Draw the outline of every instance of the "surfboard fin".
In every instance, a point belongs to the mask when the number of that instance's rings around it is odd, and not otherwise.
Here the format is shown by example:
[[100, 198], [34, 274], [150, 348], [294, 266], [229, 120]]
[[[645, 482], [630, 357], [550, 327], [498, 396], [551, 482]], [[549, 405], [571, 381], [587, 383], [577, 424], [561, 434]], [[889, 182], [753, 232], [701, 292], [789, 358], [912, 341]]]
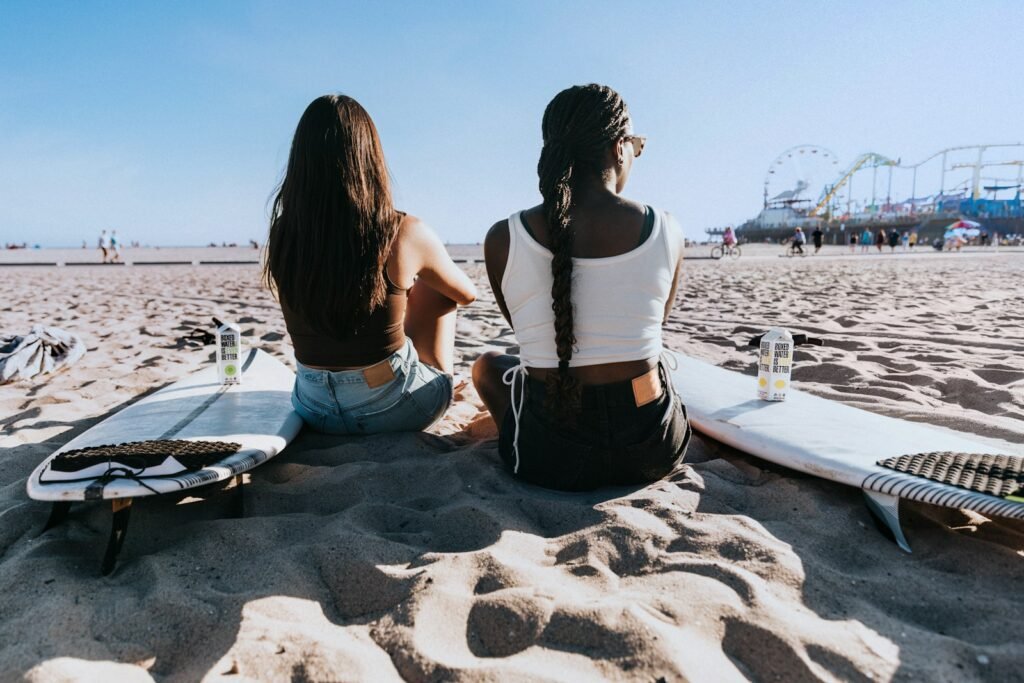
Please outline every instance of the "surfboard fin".
[[59, 525], [65, 521], [69, 513], [71, 506], [71, 502], [65, 501], [58, 501], [53, 503], [50, 515], [44, 527], [39, 535], [41, 535], [47, 531]]
[[113, 513], [111, 533], [101, 567], [101, 575], [108, 576], [116, 566], [117, 558], [122, 546], [126, 533], [131, 510], [132, 499], [128, 498], [112, 499], [112, 509]]
[[911, 547], [902, 531], [899, 519], [899, 497], [874, 491], [863, 490], [867, 506], [876, 518], [892, 535], [893, 539], [902, 550], [911, 553]]
[[233, 500], [231, 506], [231, 513], [233, 517], [242, 518], [245, 516], [245, 501], [244, 478], [244, 474], [238, 474], [233, 478], [234, 488]]

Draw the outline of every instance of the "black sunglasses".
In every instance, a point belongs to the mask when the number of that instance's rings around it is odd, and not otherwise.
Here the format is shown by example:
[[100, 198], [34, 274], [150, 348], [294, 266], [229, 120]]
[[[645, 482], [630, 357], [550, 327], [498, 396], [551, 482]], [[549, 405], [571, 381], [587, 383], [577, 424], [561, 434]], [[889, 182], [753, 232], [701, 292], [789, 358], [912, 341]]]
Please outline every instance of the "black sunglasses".
[[646, 143], [646, 136], [631, 135], [623, 137], [624, 140], [629, 142], [633, 145], [634, 157], [640, 157]]

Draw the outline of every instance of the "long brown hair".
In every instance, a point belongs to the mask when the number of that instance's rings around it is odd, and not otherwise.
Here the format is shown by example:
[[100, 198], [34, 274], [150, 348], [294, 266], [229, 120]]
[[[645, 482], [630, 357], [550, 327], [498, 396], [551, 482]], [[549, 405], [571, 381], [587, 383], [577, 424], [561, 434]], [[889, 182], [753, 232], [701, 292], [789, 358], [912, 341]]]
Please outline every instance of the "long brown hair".
[[265, 284], [276, 290], [283, 304], [318, 331], [340, 338], [349, 337], [386, 298], [385, 266], [401, 219], [392, 202], [389, 175], [377, 131], [369, 115], [357, 101], [344, 95], [324, 95], [314, 100], [304, 112], [295, 131], [285, 176], [273, 200], [264, 276]]
[[546, 408], [563, 419], [571, 419], [580, 410], [581, 390], [577, 380], [569, 374], [569, 365], [576, 342], [574, 331], [574, 314], [571, 295], [573, 266], [572, 257], [574, 229], [568, 213], [572, 205], [574, 184], [588, 174], [600, 175], [602, 161], [608, 145], [626, 134], [629, 120], [628, 109], [619, 95], [607, 86], [591, 84], [571, 87], [557, 94], [547, 107], [542, 120], [543, 147], [538, 164], [539, 188], [543, 198], [543, 207], [549, 229], [552, 258], [552, 307], [555, 314], [555, 340], [559, 361], [558, 372], [547, 375]]

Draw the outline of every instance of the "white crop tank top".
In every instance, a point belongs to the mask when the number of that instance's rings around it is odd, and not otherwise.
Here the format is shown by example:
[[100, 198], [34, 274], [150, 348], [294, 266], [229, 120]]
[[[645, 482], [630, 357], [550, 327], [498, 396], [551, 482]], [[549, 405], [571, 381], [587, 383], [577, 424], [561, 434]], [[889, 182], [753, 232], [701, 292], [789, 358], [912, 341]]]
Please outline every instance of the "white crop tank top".
[[[662, 326], [667, 298], [670, 294], [682, 239], [672, 239], [681, 231], [674, 218], [655, 210], [652, 231], [644, 242], [629, 252], [606, 258], [573, 258], [572, 302], [574, 307], [574, 332], [577, 342], [569, 367], [641, 360], [658, 357], [662, 351]], [[558, 366], [551, 295], [552, 281], [551, 266], [552, 254], [526, 231], [518, 211], [509, 217], [509, 250], [501, 287], [520, 348], [521, 365], [552, 369]]]

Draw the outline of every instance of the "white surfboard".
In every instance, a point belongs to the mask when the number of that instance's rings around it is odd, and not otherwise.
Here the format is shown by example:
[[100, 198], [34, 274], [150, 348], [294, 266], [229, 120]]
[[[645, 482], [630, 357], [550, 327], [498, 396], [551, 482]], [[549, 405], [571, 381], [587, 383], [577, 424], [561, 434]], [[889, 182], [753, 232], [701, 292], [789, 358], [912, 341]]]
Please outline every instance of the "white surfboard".
[[[115, 519], [103, 573], [111, 571], [126, 529], [129, 506], [132, 498], [177, 492], [238, 477], [262, 463], [279, 454], [298, 433], [303, 423], [290, 404], [294, 373], [280, 361], [256, 348], [246, 353], [241, 384], [223, 385], [218, 381], [216, 366], [211, 365], [166, 387], [111, 416], [65, 444], [39, 465], [27, 480], [27, 493], [32, 499], [55, 502], [47, 529], [63, 521], [72, 501], [113, 500]], [[218, 461], [190, 470], [171, 457], [159, 466], [146, 467], [115, 457], [77, 472], [54, 463], [61, 454], [103, 446], [168, 441], [227, 443], [235, 451]]]
[[769, 402], [756, 398], [756, 379], [673, 352], [677, 367], [672, 372], [673, 382], [688, 411], [691, 424], [698, 431], [718, 441], [761, 458], [805, 473], [863, 489], [870, 509], [890, 528], [899, 546], [909, 552], [910, 547], [899, 525], [898, 504], [901, 498], [952, 508], [972, 510], [984, 515], [1024, 519], [1024, 502], [1009, 500], [881, 466], [877, 462], [895, 456], [940, 452], [1007, 455], [1024, 459], [1024, 449], [1017, 447], [999, 451], [971, 436], [880, 415], [789, 388], [785, 402]]
[[[76, 501], [136, 497], [179, 491], [227, 479], [251, 469], [278, 454], [297, 434], [302, 424], [301, 418], [292, 409], [290, 397], [295, 375], [287, 366], [261, 350], [251, 348], [243, 365], [243, 382], [236, 385], [221, 385], [218, 381], [216, 368], [212, 365], [156, 392], [99, 423], [63, 446], [37, 467], [26, 483], [28, 495], [34, 499], [48, 501]], [[132, 476], [113, 476], [100, 486], [95, 483], [100, 477], [68, 479], [67, 474], [51, 470], [54, 458], [65, 452], [91, 447], [141, 441], [170, 439], [231, 442], [242, 446], [237, 452], [222, 461], [198, 470], [169, 475], [166, 468], [132, 472]]]

